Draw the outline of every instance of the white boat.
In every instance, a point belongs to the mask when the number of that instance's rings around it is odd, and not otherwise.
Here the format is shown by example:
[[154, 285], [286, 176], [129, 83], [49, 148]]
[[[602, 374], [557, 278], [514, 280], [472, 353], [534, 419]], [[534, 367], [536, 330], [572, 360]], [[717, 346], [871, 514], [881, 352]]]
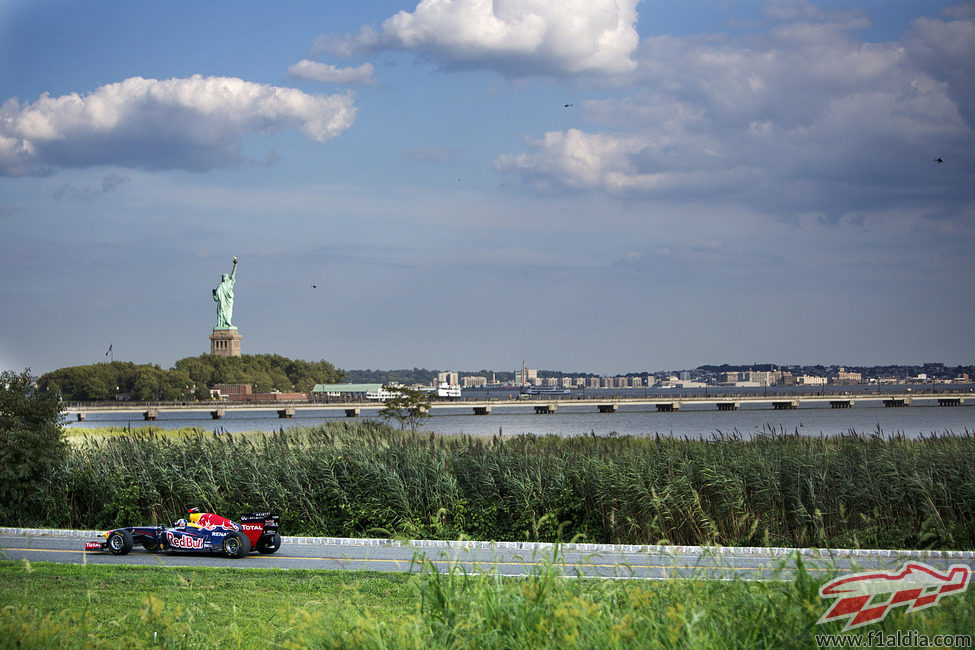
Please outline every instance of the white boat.
[[445, 382], [442, 382], [437, 385], [436, 393], [439, 398], [461, 397], [461, 386], [457, 385], [452, 385]]

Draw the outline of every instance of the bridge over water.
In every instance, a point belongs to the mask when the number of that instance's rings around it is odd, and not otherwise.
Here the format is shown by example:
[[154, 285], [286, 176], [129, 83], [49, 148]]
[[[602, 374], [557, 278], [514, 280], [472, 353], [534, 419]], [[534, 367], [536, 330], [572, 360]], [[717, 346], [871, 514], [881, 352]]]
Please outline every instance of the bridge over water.
[[[886, 407], [896, 408], [914, 406], [963, 406], [967, 400], [975, 401], [975, 395], [968, 391], [945, 391], [933, 393], [894, 392], [874, 393], [839, 393], [829, 394], [795, 393], [783, 395], [733, 394], [664, 396], [560, 397], [534, 395], [529, 399], [463, 399], [434, 401], [430, 408], [431, 414], [448, 410], [466, 409], [476, 415], [489, 415], [493, 412], [516, 408], [530, 408], [537, 414], [554, 414], [562, 407], [589, 408], [598, 413], [614, 413], [624, 406], [629, 409], [668, 412], [679, 411], [682, 407], [705, 408], [710, 407], [720, 411], [734, 411], [743, 407], [785, 410], [807, 407], [853, 408], [858, 405], [877, 406], [880, 402]], [[344, 412], [347, 417], [357, 417], [365, 410], [382, 409], [382, 403], [374, 401], [346, 402], [303, 402], [225, 403], [188, 402], [72, 404], [65, 410], [69, 418], [84, 421], [88, 413], [128, 413], [142, 416], [145, 421], [153, 421], [163, 412], [208, 412], [213, 419], [220, 419], [229, 411], [276, 411], [279, 418], [289, 418], [303, 410]]]

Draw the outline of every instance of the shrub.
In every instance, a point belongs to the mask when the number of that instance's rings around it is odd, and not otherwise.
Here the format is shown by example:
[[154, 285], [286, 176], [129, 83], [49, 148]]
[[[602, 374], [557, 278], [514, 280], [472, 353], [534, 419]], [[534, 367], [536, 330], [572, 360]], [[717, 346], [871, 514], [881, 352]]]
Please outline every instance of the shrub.
[[28, 369], [19, 374], [8, 371], [0, 372], [0, 514], [5, 522], [20, 524], [36, 522], [48, 505], [57, 499], [68, 451], [68, 447], [61, 424], [62, 405], [56, 396], [34, 390], [34, 380]]

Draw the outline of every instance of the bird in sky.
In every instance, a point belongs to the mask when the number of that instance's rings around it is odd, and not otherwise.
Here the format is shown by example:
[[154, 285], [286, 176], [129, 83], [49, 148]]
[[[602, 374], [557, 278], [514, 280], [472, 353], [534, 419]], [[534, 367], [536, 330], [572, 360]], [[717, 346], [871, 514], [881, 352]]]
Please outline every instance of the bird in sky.
[[941, 164], [944, 162], [942, 158], [940, 157], [939, 157], [934, 160], [934, 161], [939, 164]]
[[566, 108], [574, 106], [574, 104], [570, 103], [566, 103], [568, 104], [564, 104], [564, 108]]
[[317, 285], [313, 284], [310, 286], [313, 288], [317, 288]]

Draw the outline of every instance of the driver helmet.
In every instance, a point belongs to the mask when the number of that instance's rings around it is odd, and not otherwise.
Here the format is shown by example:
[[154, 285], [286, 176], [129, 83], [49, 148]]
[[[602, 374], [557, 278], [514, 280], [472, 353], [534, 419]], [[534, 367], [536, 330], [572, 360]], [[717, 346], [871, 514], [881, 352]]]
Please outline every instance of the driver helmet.
[[188, 523], [186, 519], [181, 518], [175, 522], [174, 527], [185, 527], [189, 524]]

